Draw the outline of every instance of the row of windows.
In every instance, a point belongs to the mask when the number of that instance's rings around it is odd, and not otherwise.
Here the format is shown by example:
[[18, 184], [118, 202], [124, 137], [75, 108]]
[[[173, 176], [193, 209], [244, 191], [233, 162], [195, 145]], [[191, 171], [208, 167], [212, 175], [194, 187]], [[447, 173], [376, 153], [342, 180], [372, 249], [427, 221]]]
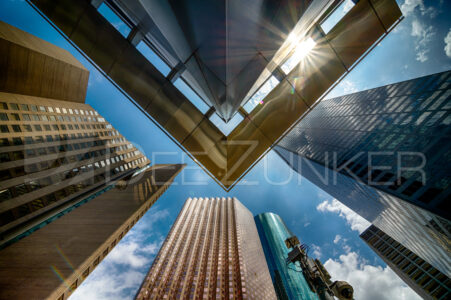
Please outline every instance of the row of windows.
[[34, 125], [29, 125], [21, 124], [23, 125], [16, 124], [11, 125], [0, 125], [0, 132], [4, 133], [13, 132], [28, 132], [39, 131], [37, 132], [46, 131], [70, 130], [91, 129], [105, 129], [105, 125], [95, 124], [91, 125], [89, 124], [83, 125], [85, 124], [79, 124], [81, 125], [76, 124], [72, 125], [73, 124], [59, 124], [61, 125], [53, 124], [49, 125], [49, 124], [42, 125], [38, 124]]
[[[53, 174], [39, 179], [37, 179], [4, 189], [0, 191], [0, 201], [6, 201], [12, 198], [21, 196], [23, 195], [51, 185], [57, 184], [63, 181], [74, 177], [80, 174], [90, 172], [107, 166], [116, 164], [128, 157], [129, 158], [133, 157], [132, 153], [121, 154], [121, 155], [91, 163], [58, 173]], [[124, 164], [119, 167], [120, 171], [125, 171], [143, 162], [143, 158]], [[50, 168], [54, 168], [64, 163], [69, 163], [70, 161], [65, 158], [54, 161], [56, 162], [50, 165]], [[77, 159], [89, 159], [86, 152], [85, 156], [81, 155], [77, 156]], [[93, 151], [97, 156], [99, 152], [106, 154], [106, 151]]]
[[360, 98], [371, 99], [381, 97], [385, 98], [389, 97], [400, 96], [408, 94], [419, 94], [428, 91], [434, 91], [447, 88], [448, 86], [447, 81], [451, 74], [450, 71], [445, 72], [411, 80], [405, 82], [397, 83], [364, 91], [358, 92], [352, 94], [330, 99], [324, 100], [323, 101], [325, 105], [344, 104], [348, 104], [356, 102], [360, 102]]
[[[342, 99], [346, 99], [350, 96], [345, 96], [328, 100], [323, 100], [318, 106], [317, 113], [327, 109], [327, 115], [349, 115], [372, 114], [399, 112], [410, 112], [414, 110], [421, 111], [428, 110], [447, 109], [451, 108], [449, 102], [445, 101], [450, 97], [451, 92], [448, 88], [447, 90], [437, 91], [429, 91], [422, 94], [397, 96], [395, 97], [389, 97], [381, 93], [376, 97], [371, 97], [365, 96], [365, 92], [353, 95], [354, 101], [345, 103], [343, 103]], [[365, 98], [365, 102], [361, 100]]]
[[[93, 261], [92, 265], [85, 269], [79, 278], [74, 281], [70, 286], [68, 291], [64, 294], [59, 297], [58, 300], [62, 300], [67, 299], [66, 296], [68, 297], [77, 287], [80, 283], [88, 277], [88, 276], [100, 262], [101, 260], [105, 258], [108, 254], [119, 242], [125, 235], [138, 221], [144, 214], [152, 205], [154, 203], [149, 203], [130, 223], [119, 235], [119, 236], [112, 241], [109, 247], [104, 248], [103, 252]], [[168, 188], [168, 184], [158, 191], [157, 198]]]
[[433, 295], [436, 299], [446, 299], [444, 296], [451, 292], [451, 281], [443, 274], [409, 250], [375, 227], [370, 227], [362, 236], [362, 238], [372, 245], [385, 257], [393, 263], [403, 272], [425, 290]]
[[116, 168], [106, 173], [107, 174], [102, 173], [80, 182], [72, 185], [67, 186], [61, 189], [46, 195], [38, 199], [36, 199], [7, 211], [0, 214], [0, 225], [2, 226], [27, 215], [38, 210], [63, 199], [73, 194], [83, 190], [95, 184], [105, 180], [107, 178], [106, 175], [112, 176], [120, 172], [120, 168]]
[[365, 114], [357, 116], [351, 115], [341, 115], [339, 116], [323, 115], [319, 113], [314, 113], [314, 109], [302, 122], [302, 128], [308, 128], [323, 129], [362, 131], [412, 131], [421, 126], [427, 130], [433, 126], [435, 131], [438, 125], [447, 125], [451, 124], [451, 117], [448, 110], [438, 110], [431, 112], [430, 111], [419, 113], [396, 113], [388, 114], [384, 113], [375, 115], [371, 114]]
[[[75, 155], [67, 155], [63, 157], [47, 160], [42, 159], [39, 163], [25, 164], [21, 166], [2, 170], [0, 172], [0, 180], [5, 180], [25, 175], [25, 173], [29, 174], [49, 169], [58, 167], [65, 164], [72, 163], [83, 160], [102, 156], [108, 154], [110, 155], [121, 150], [126, 150], [122, 147], [112, 147], [112, 148], [97, 150]], [[26, 155], [32, 157], [36, 155], [53, 154], [69, 150], [69, 148], [78, 149], [88, 148], [105, 144], [101, 141], [95, 141], [99, 144], [93, 144], [93, 142], [68, 145], [57, 147], [40, 148], [35, 150], [31, 149], [25, 152]], [[23, 151], [10, 152], [8, 157], [4, 158], [8, 153], [1, 153], [0, 156], [1, 163], [7, 159], [19, 160], [25, 158]], [[126, 153], [125, 156], [131, 158], [131, 154]], [[28, 152], [30, 151], [37, 151], [35, 152]]]
[[98, 112], [91, 110], [76, 109], [68, 108], [63, 108], [47, 106], [28, 104], [22, 104], [12, 103], [0, 102], [0, 109], [9, 110], [7, 109], [18, 111], [28, 111], [39, 112], [60, 113], [69, 114], [98, 116]]
[[[212, 201], [206, 206], [201, 205], [200, 210], [193, 208], [197, 212], [198, 218], [190, 217], [188, 225], [184, 225], [185, 231], [178, 228], [181, 224], [187, 224], [188, 220], [188, 214], [184, 214], [183, 219], [178, 219], [171, 230], [168, 238], [154, 261], [151, 271], [152, 276], [147, 278], [147, 285], [144, 292], [152, 297], [156, 297], [174, 294], [176, 298], [182, 297], [180, 285], [193, 284], [197, 285], [201, 283], [207, 285], [212, 283], [217, 285], [210, 288], [208, 292], [211, 298], [216, 293], [224, 298], [227, 292], [236, 296], [241, 295], [242, 291], [239, 285], [240, 267], [232, 263], [229, 259], [240, 260], [237, 256], [236, 239], [231, 228], [228, 228], [230, 238], [227, 246], [221, 249], [217, 255], [209, 256], [206, 254], [202, 255], [203, 259], [196, 260], [194, 265], [185, 264], [183, 260], [172, 259], [179, 257], [183, 249], [197, 249], [193, 256], [199, 256], [199, 252], [203, 247], [205, 241], [213, 242], [212, 231], [206, 232], [208, 227], [214, 226], [214, 218], [209, 218], [210, 224], [203, 223], [203, 227], [199, 225], [212, 213], [211, 209]], [[221, 262], [223, 256], [228, 265], [236, 271], [225, 276], [221, 276], [221, 272], [217, 273], [223, 263]], [[210, 235], [210, 239], [202, 239], [200, 244], [194, 245], [195, 239], [180, 238], [181, 234], [186, 235], [196, 236], [201, 229], [200, 236]], [[200, 295], [195, 293], [196, 289], [194, 288], [186, 293], [192, 297], [200, 297]], [[178, 275], [174, 274], [179, 262], [182, 266]], [[208, 264], [205, 272], [200, 272], [201, 265]], [[219, 243], [219, 237], [217, 234], [214, 242]], [[176, 253], [169, 251], [176, 248], [180, 249]], [[194, 231], [185, 230], [192, 227]], [[212, 278], [217, 278], [213, 282]], [[175, 284], [172, 281], [177, 280]], [[211, 272], [212, 277], [209, 276]]]
[[[109, 142], [106, 140], [97, 140], [91, 141], [78, 143], [68, 144], [38, 148], [33, 148], [22, 150], [7, 152], [0, 153], [0, 163], [5, 162], [30, 158], [37, 156], [42, 156], [48, 154], [54, 154], [62, 152], [66, 152], [75, 150], [86, 149], [105, 145]], [[130, 148], [131, 143], [126, 145], [116, 146], [106, 150], [101, 151], [124, 151]], [[83, 154], [87, 155], [88, 153]]]
[[[372, 100], [366, 98], [364, 102], [361, 98], [359, 103], [351, 104], [343, 106], [329, 107], [321, 102], [306, 118], [307, 119], [320, 117], [325, 123], [329, 118], [340, 117], [344, 117], [347, 119], [361, 120], [363, 117], [367, 118], [371, 115], [383, 116], [387, 117], [395, 118], [397, 114], [408, 113], [403, 115], [411, 116], [415, 112], [428, 111], [427, 114], [435, 113], [438, 110], [445, 111], [451, 109], [451, 104], [448, 100], [451, 94], [451, 90], [448, 90], [439, 97], [434, 97], [442, 93], [436, 92], [427, 99], [422, 99], [415, 96], [405, 97], [397, 97], [389, 99], [379, 99], [371, 101]], [[422, 98], [427, 97], [424, 94]]]
[[22, 115], [15, 113], [9, 113], [11, 114], [4, 113], [0, 113], [0, 121], [29, 121], [38, 122], [42, 121], [46, 122], [50, 121], [69, 122], [79, 122], [77, 123], [86, 122], [105, 122], [103, 118], [101, 121], [101, 118], [90, 117], [70, 116], [55, 115], [35, 114], [22, 114]]
[[[101, 132], [95, 132], [71, 134], [51, 135], [46, 135], [44, 140], [44, 136], [37, 136], [33, 137], [29, 136], [23, 137], [4, 138], [0, 138], [0, 147], [6, 146], [21, 145], [37, 144], [47, 142], [64, 141], [71, 140], [75, 140], [87, 138], [93, 138], [113, 136], [117, 136], [120, 134], [117, 132], [107, 131]], [[125, 138], [115, 138], [110, 140], [113, 144], [121, 142], [125, 142]]]

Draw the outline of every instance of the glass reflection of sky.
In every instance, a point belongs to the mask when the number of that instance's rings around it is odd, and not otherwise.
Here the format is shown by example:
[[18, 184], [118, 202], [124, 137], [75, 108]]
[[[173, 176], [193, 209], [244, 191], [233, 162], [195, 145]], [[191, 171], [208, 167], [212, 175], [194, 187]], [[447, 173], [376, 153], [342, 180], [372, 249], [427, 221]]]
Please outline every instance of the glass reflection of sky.
[[279, 82], [279, 81], [276, 77], [272, 76], [271, 76], [251, 98], [243, 107], [246, 111], [246, 112], [250, 113], [258, 104], [264, 104], [263, 99], [276, 87]]
[[124, 23], [121, 18], [117, 15], [104, 3], [102, 3], [99, 7], [98, 9], [99, 13], [113, 25], [124, 37], [128, 36], [131, 30], [129, 26]]
[[185, 81], [180, 78], [174, 82], [174, 86], [187, 97], [187, 99], [191, 101], [192, 105], [193, 104], [204, 114], [208, 111], [209, 107], [189, 86], [185, 83]]
[[232, 132], [235, 127], [239, 125], [243, 118], [239, 113], [237, 113], [226, 123], [215, 113], [210, 117], [210, 121], [212, 121], [221, 132], [227, 136], [231, 132]]
[[354, 3], [350, 0], [344, 0], [334, 11], [321, 25], [321, 27], [326, 34], [339, 22], [354, 5]]
[[169, 66], [153, 51], [149, 48], [145, 42], [141, 41], [137, 46], [136, 49], [148, 60], [159, 70], [162, 75], [167, 76], [171, 70]]

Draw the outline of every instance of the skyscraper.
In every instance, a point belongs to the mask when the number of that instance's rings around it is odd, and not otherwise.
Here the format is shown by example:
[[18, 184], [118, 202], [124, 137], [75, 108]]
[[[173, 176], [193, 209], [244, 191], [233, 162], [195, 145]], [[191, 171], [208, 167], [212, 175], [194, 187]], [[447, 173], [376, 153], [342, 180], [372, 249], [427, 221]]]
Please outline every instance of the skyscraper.
[[182, 165], [158, 165], [149, 167], [149, 160], [129, 142], [90, 106], [84, 103], [89, 73], [75, 58], [66, 51], [5, 23], [0, 23], [0, 119], [0, 299], [65, 299], [92, 271], [167, 188], [183, 167]]
[[263, 213], [255, 216], [255, 221], [268, 266], [278, 299], [281, 300], [297, 299], [302, 300], [318, 299], [318, 296], [312, 292], [300, 268], [297, 271], [293, 265], [287, 265], [286, 260], [290, 251], [285, 244], [286, 239], [293, 236], [281, 218], [277, 215], [273, 213]]
[[0, 53], [1, 59], [0, 91], [0, 247], [29, 233], [29, 229], [47, 220], [88, 193], [103, 189], [108, 181], [120, 179], [149, 164], [149, 160], [129, 142], [89, 105], [83, 103], [86, 93], [89, 73], [74, 57], [64, 50], [5, 23], [0, 21]]
[[80, 198], [78, 202], [60, 211], [48, 224], [44, 221], [35, 228], [29, 228], [35, 230], [32, 234], [5, 248], [0, 251], [0, 299], [55, 299], [62, 300], [67, 299], [70, 295], [119, 242], [170, 185], [183, 166], [179, 165], [155, 165], [119, 180], [110, 181], [104, 189], [96, 193], [89, 193]]
[[276, 150], [292, 168], [379, 228], [449, 277], [451, 273], [449, 241], [451, 237], [450, 211], [447, 207], [449, 201], [451, 177], [450, 135], [451, 114], [450, 87], [451, 75], [449, 71], [327, 100], [321, 102], [277, 145]]
[[387, 264], [398, 276], [424, 299], [450, 299], [451, 295], [451, 279], [405, 247], [395, 240], [373, 225], [369, 226], [360, 236]]
[[235, 198], [188, 198], [179, 214], [139, 290], [136, 299], [183, 299], [276, 299], [275, 293], [253, 217], [250, 211]]

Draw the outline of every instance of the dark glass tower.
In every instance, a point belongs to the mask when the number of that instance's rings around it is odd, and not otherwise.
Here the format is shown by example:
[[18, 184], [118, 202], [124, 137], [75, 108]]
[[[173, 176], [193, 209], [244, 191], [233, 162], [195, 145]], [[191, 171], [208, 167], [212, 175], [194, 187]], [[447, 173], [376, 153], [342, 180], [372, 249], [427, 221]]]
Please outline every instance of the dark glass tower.
[[288, 256], [289, 249], [285, 245], [285, 240], [292, 235], [281, 218], [277, 215], [273, 213], [264, 213], [255, 216], [255, 221], [265, 255], [268, 266], [275, 289], [279, 300], [291, 299], [308, 300], [318, 299], [318, 296], [310, 290], [309, 286], [301, 271], [293, 269], [293, 266], [289, 267], [285, 260]]
[[451, 169], [450, 132], [451, 117], [450, 113], [451, 105], [450, 71], [436, 74], [322, 101], [278, 144], [276, 150], [295, 170], [404, 245], [407, 248], [441, 271], [449, 276], [451, 268], [449, 258], [450, 220], [450, 212], [446, 205], [450, 195]]

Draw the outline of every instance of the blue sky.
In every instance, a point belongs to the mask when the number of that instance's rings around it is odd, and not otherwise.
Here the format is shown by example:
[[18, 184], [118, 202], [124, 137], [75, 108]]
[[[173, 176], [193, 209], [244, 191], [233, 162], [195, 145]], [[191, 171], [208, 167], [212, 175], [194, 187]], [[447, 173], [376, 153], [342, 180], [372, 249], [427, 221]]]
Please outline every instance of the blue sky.
[[[209, 177], [145, 116], [133, 105], [53, 28], [24, 1], [1, 0], [0, 5], [0, 20], [4, 21], [70, 51], [90, 72], [87, 102], [150, 158], [153, 163], [188, 163], [187, 167], [167, 191], [80, 287], [76, 290], [71, 299], [128, 299], [133, 297], [160, 246], [187, 197], [198, 197], [229, 196], [236, 197], [255, 214], [269, 211], [279, 214], [294, 233], [305, 243], [310, 245], [312, 255], [320, 258], [329, 268], [330, 273], [337, 279], [347, 280], [354, 285], [356, 299], [415, 299], [415, 295], [357, 236], [367, 226], [366, 222], [341, 204], [290, 169], [275, 153], [271, 152], [245, 176], [244, 180], [229, 193], [225, 192]], [[451, 69], [451, 22], [449, 18], [451, 2], [446, 1], [398, 0], [406, 19], [373, 50], [327, 97], [331, 97]]]

